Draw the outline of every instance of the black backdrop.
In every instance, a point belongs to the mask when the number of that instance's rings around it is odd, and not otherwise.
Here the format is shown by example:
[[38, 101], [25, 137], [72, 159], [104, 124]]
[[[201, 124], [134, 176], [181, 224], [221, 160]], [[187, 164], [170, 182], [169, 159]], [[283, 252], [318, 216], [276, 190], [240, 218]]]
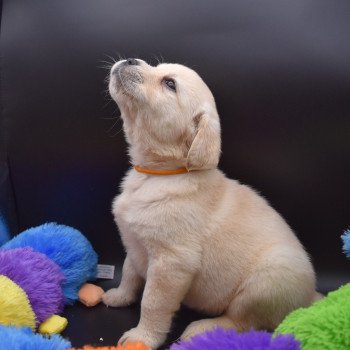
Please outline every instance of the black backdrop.
[[4, 0], [1, 27], [1, 167], [0, 195], [15, 204], [5, 208], [13, 233], [47, 221], [55, 221], [76, 227], [86, 234], [99, 254], [101, 263], [115, 263], [119, 266], [124, 256], [110, 210], [112, 198], [117, 194], [121, 178], [129, 166], [121, 126], [116, 107], [106, 96], [104, 79], [108, 71], [99, 67], [112, 60], [107, 56], [140, 57], [156, 65], [157, 59], [185, 64], [198, 71], [213, 91], [221, 117], [223, 134], [223, 151], [220, 167], [226, 174], [258, 189], [287, 220], [312, 256], [318, 274], [320, 290], [333, 289], [349, 278], [349, 266], [341, 252], [340, 234], [350, 223], [350, 161], [350, 2], [346, 0], [187, 1], [43, 0]]

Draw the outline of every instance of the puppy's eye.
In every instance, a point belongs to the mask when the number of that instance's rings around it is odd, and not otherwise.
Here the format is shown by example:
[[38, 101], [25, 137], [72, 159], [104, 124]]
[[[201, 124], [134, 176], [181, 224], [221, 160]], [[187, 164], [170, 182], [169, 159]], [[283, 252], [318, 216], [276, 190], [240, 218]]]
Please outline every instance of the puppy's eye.
[[175, 92], [176, 92], [176, 84], [174, 80], [169, 78], [165, 78], [163, 81], [169, 89], [170, 89]]

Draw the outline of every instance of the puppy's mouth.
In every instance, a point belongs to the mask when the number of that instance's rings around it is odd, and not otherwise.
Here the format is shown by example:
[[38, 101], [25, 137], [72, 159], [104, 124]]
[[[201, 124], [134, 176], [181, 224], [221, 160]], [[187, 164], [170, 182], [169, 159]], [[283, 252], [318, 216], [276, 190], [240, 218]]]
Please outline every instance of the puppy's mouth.
[[132, 66], [118, 65], [112, 69], [110, 76], [110, 89], [116, 90], [116, 92], [135, 97], [137, 89], [138, 89], [139, 85], [143, 83], [143, 78], [141, 74], [138, 70], [136, 66]]

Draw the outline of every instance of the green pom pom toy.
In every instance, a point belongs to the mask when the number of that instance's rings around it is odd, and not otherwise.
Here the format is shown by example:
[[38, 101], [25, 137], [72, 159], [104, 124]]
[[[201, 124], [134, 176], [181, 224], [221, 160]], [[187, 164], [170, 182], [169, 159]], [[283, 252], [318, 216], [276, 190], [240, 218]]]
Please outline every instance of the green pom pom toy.
[[286, 317], [276, 330], [274, 334], [293, 334], [297, 340], [301, 341], [303, 350], [350, 350], [350, 284], [346, 284], [335, 291], [331, 292], [324, 298], [316, 302], [311, 307], [297, 309]]

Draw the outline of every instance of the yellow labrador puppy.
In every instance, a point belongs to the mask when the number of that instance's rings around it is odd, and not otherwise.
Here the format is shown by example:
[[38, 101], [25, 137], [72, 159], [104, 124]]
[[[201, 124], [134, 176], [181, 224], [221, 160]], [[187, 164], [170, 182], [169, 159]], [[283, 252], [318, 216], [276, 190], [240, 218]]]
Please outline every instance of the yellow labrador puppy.
[[154, 350], [165, 341], [175, 312], [179, 309], [181, 303], [214, 317], [190, 323], [181, 337], [188, 338], [200, 332], [219, 326], [242, 331], [252, 329], [274, 329], [292, 309], [308, 305], [317, 298], [314, 271], [307, 254], [289, 226], [267, 201], [249, 187], [227, 178], [217, 167], [220, 153], [220, 123], [214, 99], [208, 87], [194, 70], [177, 64], [160, 64], [154, 68], [138, 58], [118, 61], [111, 69], [109, 86], [110, 94], [120, 108], [131, 161], [134, 166], [127, 174], [122, 183], [122, 192], [113, 202], [113, 212], [127, 253], [120, 285], [104, 294], [103, 300], [106, 305], [116, 307], [126, 306], [136, 301], [143, 288], [140, 320], [138, 326], [126, 332], [120, 339], [120, 343], [137, 340], [142, 341]]

